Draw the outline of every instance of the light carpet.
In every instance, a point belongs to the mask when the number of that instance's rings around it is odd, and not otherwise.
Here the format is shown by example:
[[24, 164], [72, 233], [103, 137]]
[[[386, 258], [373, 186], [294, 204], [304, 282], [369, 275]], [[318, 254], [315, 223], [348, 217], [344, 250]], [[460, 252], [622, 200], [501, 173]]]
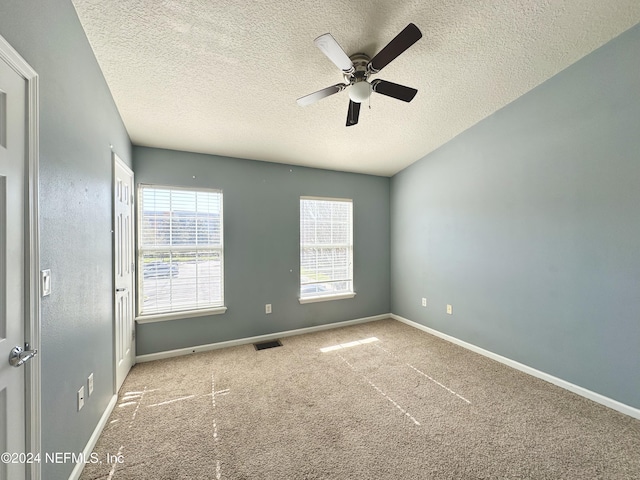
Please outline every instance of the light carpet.
[[394, 320], [379, 321], [281, 339], [283, 346], [257, 352], [251, 344], [136, 365], [124, 382], [116, 406], [93, 452], [103, 461], [107, 454], [120, 456], [122, 463], [87, 464], [80, 479], [279, 479], [640, 479], [640, 421]]

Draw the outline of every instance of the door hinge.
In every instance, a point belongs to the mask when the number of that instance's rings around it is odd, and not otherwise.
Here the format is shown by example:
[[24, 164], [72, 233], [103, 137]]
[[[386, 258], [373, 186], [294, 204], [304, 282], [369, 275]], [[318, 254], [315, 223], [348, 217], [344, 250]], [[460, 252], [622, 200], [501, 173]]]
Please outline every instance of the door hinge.
[[132, 330], [132, 341], [135, 341], [136, 335], [136, 331], [134, 330], [136, 329]]

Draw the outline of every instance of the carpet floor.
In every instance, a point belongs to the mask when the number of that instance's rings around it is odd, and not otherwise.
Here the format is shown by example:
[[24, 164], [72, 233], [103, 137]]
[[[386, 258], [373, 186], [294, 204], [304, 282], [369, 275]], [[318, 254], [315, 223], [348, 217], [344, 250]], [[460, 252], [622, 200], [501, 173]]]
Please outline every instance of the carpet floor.
[[281, 339], [283, 346], [257, 351], [252, 344], [135, 365], [121, 388], [116, 406], [94, 450], [101, 463], [86, 464], [81, 480], [239, 479], [640, 479], [640, 421], [394, 320], [379, 321]]

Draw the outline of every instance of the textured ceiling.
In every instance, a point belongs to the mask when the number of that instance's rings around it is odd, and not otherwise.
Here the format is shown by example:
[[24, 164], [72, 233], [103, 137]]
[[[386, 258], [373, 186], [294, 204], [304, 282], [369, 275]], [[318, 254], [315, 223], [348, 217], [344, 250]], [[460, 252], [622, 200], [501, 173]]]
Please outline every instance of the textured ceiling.
[[[418, 0], [267, 0], [72, 0], [134, 144], [347, 171], [391, 176], [640, 21], [640, 0], [488, 0], [484, 1]], [[371, 96], [370, 109], [363, 103], [358, 125], [345, 127], [349, 99], [346, 90], [307, 107], [298, 107], [296, 98], [343, 81], [341, 73], [313, 43], [314, 38], [329, 31], [349, 55], [362, 51], [372, 57], [410, 22], [417, 24], [424, 37], [374, 77], [417, 88], [419, 93], [410, 104], [377, 94]]]

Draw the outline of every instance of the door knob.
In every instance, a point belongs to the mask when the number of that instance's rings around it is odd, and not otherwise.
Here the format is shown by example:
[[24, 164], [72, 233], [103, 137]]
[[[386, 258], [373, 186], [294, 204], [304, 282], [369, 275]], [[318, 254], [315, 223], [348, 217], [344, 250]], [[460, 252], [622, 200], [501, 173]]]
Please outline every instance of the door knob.
[[37, 349], [29, 350], [29, 345], [27, 342], [24, 349], [19, 346], [14, 347], [11, 351], [9, 355], [9, 363], [11, 366], [18, 367], [22, 365], [28, 361], [32, 358], [37, 355], [38, 352]]

